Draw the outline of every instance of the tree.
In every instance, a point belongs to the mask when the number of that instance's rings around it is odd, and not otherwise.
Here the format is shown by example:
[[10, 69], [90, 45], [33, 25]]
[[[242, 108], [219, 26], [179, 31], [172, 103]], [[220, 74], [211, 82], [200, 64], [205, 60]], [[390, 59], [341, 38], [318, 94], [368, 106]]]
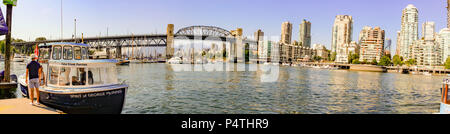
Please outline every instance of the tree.
[[34, 40], [36, 41], [46, 41], [46, 38], [44, 37], [39, 37]]
[[332, 61], [335, 61], [336, 59], [336, 57], [337, 53], [335, 52], [333, 52], [330, 57], [331, 62]]
[[378, 64], [376, 59], [373, 59], [371, 63], [373, 65], [377, 65]]
[[314, 56], [313, 59], [314, 61], [318, 61], [322, 60], [322, 57], [318, 56]]
[[395, 55], [393, 58], [393, 63], [395, 66], [400, 65], [400, 66], [404, 64], [403, 63], [402, 57], [398, 56], [400, 55]]
[[[356, 54], [352, 54], [351, 51], [348, 57], [348, 61], [349, 63], [353, 63], [353, 60], [359, 60], [359, 54], [354, 53]], [[358, 64], [360, 63], [359, 61]]]
[[383, 66], [387, 66], [391, 65], [391, 61], [389, 57], [388, 56], [384, 56], [380, 59], [380, 63], [379, 61], [378, 65]]
[[360, 64], [360, 63], [359, 59], [353, 59], [352, 62], [352, 64]]
[[367, 59], [364, 59], [362, 63], [363, 64], [368, 64], [368, 63]]
[[445, 69], [450, 69], [450, 57], [448, 59], [447, 57], [445, 64], [444, 62]]
[[406, 65], [409, 66], [416, 65], [417, 63], [415, 59], [408, 59], [410, 60], [406, 61]]

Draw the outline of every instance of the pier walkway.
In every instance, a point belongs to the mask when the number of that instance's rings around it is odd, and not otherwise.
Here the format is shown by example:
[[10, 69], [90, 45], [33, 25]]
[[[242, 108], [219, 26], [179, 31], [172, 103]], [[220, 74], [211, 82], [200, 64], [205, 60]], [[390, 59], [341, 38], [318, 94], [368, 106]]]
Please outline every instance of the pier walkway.
[[46, 107], [46, 106], [42, 104], [38, 106], [34, 106], [30, 104], [30, 100], [26, 98], [18, 98], [14, 99], [8, 99], [0, 100], [0, 114], [64, 114], [64, 113], [58, 110], [52, 108]]

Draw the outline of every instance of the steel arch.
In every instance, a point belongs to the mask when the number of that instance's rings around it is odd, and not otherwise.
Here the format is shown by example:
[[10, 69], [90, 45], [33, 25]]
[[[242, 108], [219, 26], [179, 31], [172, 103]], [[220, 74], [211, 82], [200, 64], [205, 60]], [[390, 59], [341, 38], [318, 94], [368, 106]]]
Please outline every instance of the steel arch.
[[210, 36], [225, 37], [231, 35], [231, 32], [222, 28], [211, 26], [189, 26], [191, 27], [186, 27], [181, 29], [177, 31], [176, 35], [197, 35]]

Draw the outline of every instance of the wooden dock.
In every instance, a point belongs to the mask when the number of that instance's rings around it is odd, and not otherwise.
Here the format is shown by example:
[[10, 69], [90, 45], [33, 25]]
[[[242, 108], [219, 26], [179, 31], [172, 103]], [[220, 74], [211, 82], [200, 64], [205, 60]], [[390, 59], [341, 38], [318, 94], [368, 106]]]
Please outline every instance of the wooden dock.
[[44, 106], [46, 105], [41, 104], [38, 106], [34, 106], [30, 104], [30, 100], [26, 98], [18, 98], [14, 99], [6, 99], [0, 100], [0, 114], [64, 114], [64, 113], [58, 110], [51, 108]]

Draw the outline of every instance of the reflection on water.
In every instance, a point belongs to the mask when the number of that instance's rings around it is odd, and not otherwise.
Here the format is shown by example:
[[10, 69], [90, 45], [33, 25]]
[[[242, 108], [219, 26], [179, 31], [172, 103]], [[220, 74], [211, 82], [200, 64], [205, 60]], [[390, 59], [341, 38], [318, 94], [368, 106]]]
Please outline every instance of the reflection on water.
[[119, 78], [128, 82], [129, 88], [123, 113], [167, 113], [171, 114], [182, 113], [237, 113], [241, 114], [254, 113], [429, 113], [438, 112], [439, 106], [439, 90], [443, 76], [428, 76], [387, 73], [362, 72], [339, 70], [324, 70], [294, 67], [279, 67], [278, 80], [274, 82], [260, 82], [262, 73], [258, 71], [177, 71], [170, 65], [164, 64], [133, 64], [118, 67]]

